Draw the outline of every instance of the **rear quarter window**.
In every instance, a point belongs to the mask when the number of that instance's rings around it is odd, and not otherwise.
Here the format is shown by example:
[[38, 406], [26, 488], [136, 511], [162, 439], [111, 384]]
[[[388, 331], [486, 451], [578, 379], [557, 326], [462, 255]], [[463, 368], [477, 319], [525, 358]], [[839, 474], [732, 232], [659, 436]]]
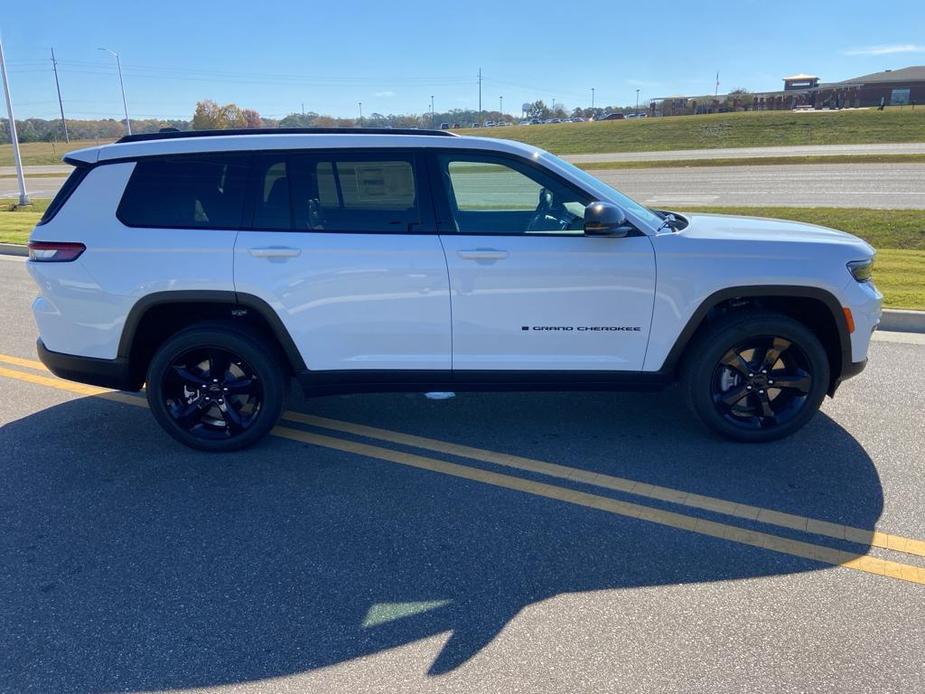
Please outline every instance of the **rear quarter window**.
[[41, 225], [51, 221], [64, 205], [92, 168], [89, 166], [79, 166], [74, 168], [45, 211], [37, 225]]
[[134, 227], [175, 228], [235, 229], [241, 228], [249, 161], [248, 156], [239, 154], [210, 153], [140, 159], [136, 164], [117, 211], [117, 217], [124, 224]]

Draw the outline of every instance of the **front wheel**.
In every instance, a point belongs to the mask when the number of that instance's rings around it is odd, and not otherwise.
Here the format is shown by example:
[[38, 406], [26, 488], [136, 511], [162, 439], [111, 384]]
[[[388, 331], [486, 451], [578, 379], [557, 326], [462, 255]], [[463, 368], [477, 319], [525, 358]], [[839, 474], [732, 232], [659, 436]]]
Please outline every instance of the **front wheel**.
[[697, 339], [684, 357], [683, 384], [689, 406], [696, 417], [709, 428], [727, 438], [745, 442], [759, 442], [779, 439], [791, 434], [806, 424], [818, 409], [828, 389], [830, 370], [827, 354], [817, 337], [802, 323], [779, 314], [752, 314], [723, 318]]
[[147, 399], [155, 419], [175, 439], [195, 449], [218, 452], [237, 450], [253, 444], [271, 430], [280, 416], [285, 400], [287, 382], [273, 346], [257, 336], [240, 329], [218, 325], [204, 325], [183, 330], [167, 340], [156, 353], [149, 366], [147, 377]]

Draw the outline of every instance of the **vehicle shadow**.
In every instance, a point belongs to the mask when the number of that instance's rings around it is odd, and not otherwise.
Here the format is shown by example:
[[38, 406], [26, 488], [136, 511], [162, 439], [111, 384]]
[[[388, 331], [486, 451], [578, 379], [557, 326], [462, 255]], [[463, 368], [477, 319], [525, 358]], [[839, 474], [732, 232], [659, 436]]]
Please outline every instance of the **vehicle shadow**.
[[[228, 684], [313, 670], [446, 632], [452, 633], [429, 673], [446, 673], [475, 656], [527, 605], [564, 593], [759, 577], [826, 569], [822, 564], [531, 495], [274, 437], [251, 451], [220, 457], [187, 451], [161, 434], [146, 410], [96, 398], [82, 398], [35, 413], [0, 429], [0, 653], [0, 691], [79, 691], [150, 690]], [[609, 394], [465, 394], [441, 403], [415, 395], [344, 396], [294, 403], [300, 409], [320, 415], [512, 453], [870, 529], [882, 510], [882, 489], [874, 466], [862, 447], [832, 420], [821, 414], [796, 437], [778, 444], [750, 446], [714, 440], [694, 427], [671, 391], [655, 395]], [[612, 637], [632, 648], [635, 628], [629, 623]]]

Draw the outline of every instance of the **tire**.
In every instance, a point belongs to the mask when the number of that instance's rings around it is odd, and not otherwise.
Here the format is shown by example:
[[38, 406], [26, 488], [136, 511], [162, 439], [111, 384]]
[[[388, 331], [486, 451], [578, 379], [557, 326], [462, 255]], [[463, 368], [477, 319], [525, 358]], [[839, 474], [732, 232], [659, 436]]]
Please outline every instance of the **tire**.
[[773, 313], [743, 313], [722, 318], [695, 339], [683, 356], [682, 383], [688, 405], [696, 418], [709, 429], [726, 438], [742, 442], [764, 442], [784, 438], [804, 426], [818, 410], [828, 389], [830, 368], [826, 351], [814, 333], [803, 324], [784, 315]]
[[268, 433], [279, 419], [286, 399], [288, 378], [280, 352], [273, 343], [249, 331], [246, 327], [220, 323], [209, 323], [187, 328], [172, 336], [158, 349], [149, 365], [147, 376], [147, 399], [154, 417], [164, 430], [180, 443], [198, 450], [220, 452], [239, 450], [252, 445]]

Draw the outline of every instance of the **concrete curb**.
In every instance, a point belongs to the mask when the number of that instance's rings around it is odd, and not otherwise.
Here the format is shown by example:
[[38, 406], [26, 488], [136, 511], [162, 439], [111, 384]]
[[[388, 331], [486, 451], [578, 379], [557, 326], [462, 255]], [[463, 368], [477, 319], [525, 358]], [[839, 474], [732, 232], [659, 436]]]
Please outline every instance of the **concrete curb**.
[[894, 309], [884, 309], [881, 318], [879, 330], [895, 332], [925, 333], [925, 311], [906, 310]]
[[[885, 331], [896, 332], [925, 333], [925, 311], [890, 309], [884, 309], [881, 318], [879, 329]], [[20, 256], [28, 256], [27, 246], [16, 244], [0, 243], [0, 254]]]
[[28, 256], [28, 251], [25, 245], [5, 243], [0, 243], [0, 254], [20, 256]]

